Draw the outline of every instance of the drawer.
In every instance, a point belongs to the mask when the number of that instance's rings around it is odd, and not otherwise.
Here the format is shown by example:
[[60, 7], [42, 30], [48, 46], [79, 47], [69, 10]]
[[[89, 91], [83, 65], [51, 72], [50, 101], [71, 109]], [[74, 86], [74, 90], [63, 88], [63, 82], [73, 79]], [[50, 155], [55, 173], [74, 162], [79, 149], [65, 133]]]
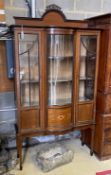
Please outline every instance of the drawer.
[[105, 128], [104, 131], [104, 143], [106, 143], [111, 142], [111, 128]]
[[106, 113], [103, 118], [103, 134], [104, 140], [104, 144], [108, 144], [111, 143], [111, 118], [110, 114], [107, 115]]
[[101, 156], [106, 156], [111, 155], [111, 143], [107, 144], [104, 144], [102, 150], [103, 150], [102, 153], [103, 155]]
[[106, 115], [108, 114], [104, 115], [103, 125], [104, 129], [110, 129], [111, 127], [111, 115]]
[[57, 109], [48, 109], [48, 128], [55, 130], [57, 130], [61, 128], [62, 129], [64, 129], [70, 127], [71, 121], [71, 106], [69, 109], [69, 107], [67, 108], [62, 109], [64, 108], [59, 109], [61, 108]]
[[111, 94], [104, 94], [100, 92], [98, 92], [97, 95], [97, 108], [98, 112], [107, 114], [111, 113]]

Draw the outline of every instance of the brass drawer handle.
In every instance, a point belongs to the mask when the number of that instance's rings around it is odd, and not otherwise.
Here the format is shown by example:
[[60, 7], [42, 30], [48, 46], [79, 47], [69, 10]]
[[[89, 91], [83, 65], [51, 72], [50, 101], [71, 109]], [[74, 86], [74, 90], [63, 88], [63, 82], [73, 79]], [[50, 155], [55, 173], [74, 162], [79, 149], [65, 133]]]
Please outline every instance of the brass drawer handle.
[[62, 114], [61, 114], [57, 117], [59, 121], [60, 120], [63, 120], [64, 119], [64, 115]]

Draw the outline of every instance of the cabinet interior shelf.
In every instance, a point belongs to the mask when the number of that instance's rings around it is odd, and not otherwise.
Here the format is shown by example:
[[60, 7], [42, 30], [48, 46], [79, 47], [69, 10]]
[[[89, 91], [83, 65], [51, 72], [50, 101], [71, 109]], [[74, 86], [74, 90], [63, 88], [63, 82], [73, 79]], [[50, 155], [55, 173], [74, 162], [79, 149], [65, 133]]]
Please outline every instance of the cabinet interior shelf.
[[65, 98], [61, 99], [56, 99], [56, 101], [50, 100], [49, 98], [48, 103], [48, 104], [52, 106], [55, 105], [53, 106], [59, 105], [64, 106], [62, 105], [67, 105], [71, 104], [71, 99], [70, 98], [64, 99]]
[[31, 81], [27, 80], [21, 80], [21, 84], [25, 84], [32, 83], [39, 83], [39, 80], [29, 80]]
[[85, 101], [90, 101], [92, 100], [86, 97], [79, 97], [79, 100], [80, 102]]
[[[57, 101], [53, 102], [50, 100], [48, 100], [48, 105], [51, 106], [55, 106], [59, 105], [60, 106], [67, 105], [71, 104], [71, 99], [69, 98], [65, 99], [57, 99], [55, 100]], [[31, 106], [39, 106], [39, 102], [37, 101], [35, 102], [26, 102], [22, 103], [22, 106], [26, 107]]]
[[80, 59], [85, 59], [92, 60], [96, 60], [96, 56], [89, 56], [85, 55], [87, 56], [82, 55], [81, 54]]
[[62, 79], [54, 80], [56, 79], [51, 79], [47, 82], [52, 83], [57, 83], [55, 82], [60, 83], [66, 83], [64, 82], [68, 83], [66, 82], [72, 82], [72, 79]]
[[72, 56], [49, 56], [48, 59], [51, 60], [58, 60], [71, 59], [74, 57]]
[[83, 80], [88, 81], [93, 81], [95, 80], [91, 77], [80, 77], [79, 80], [81, 81], [85, 81]]
[[31, 106], [39, 106], [39, 102], [37, 101], [35, 102], [26, 102], [22, 103], [22, 106], [26, 107]]
[[[72, 82], [72, 79], [66, 79], [54, 80], [55, 79], [47, 81], [50, 83], [55, 83], [55, 82], [59, 83]], [[21, 84], [35, 83], [39, 83], [39, 80], [29, 80], [31, 81], [26, 80], [22, 80], [21, 82], [20, 80]]]
[[[25, 53], [20, 53], [19, 56], [23, 55], [22, 56], [22, 60], [25, 59], [27, 59], [27, 54]], [[31, 59], [36, 58], [38, 61], [39, 56], [34, 54], [33, 56], [31, 53]], [[37, 60], [36, 62], [38, 62]]]

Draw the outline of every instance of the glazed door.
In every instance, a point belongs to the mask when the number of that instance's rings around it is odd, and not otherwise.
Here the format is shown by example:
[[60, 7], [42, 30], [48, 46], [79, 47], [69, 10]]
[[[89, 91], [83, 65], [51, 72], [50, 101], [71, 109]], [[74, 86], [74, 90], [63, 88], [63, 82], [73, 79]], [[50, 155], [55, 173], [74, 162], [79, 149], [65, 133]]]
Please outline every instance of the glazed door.
[[17, 93], [17, 97], [18, 101], [17, 102], [17, 106], [20, 112], [18, 113], [19, 119], [19, 128], [22, 130], [31, 129], [35, 129], [39, 127], [39, 123], [40, 103], [40, 68], [39, 64], [40, 60], [40, 54], [39, 56], [40, 50], [40, 45], [39, 45], [41, 41], [40, 40], [41, 35], [40, 32], [33, 31], [33, 30], [28, 31], [24, 29], [23, 33], [19, 32], [21, 31], [16, 31], [17, 43], [18, 55], [16, 55], [17, 59], [16, 60], [16, 81], [17, 89], [16, 87]]
[[73, 66], [74, 62], [73, 51], [73, 31], [71, 30], [64, 30], [50, 29], [48, 32], [48, 55], [47, 59], [48, 67], [48, 129], [51, 130], [63, 130], [71, 127], [72, 121], [72, 101], [73, 81]]
[[39, 105], [39, 89], [40, 85], [39, 80], [39, 65], [38, 44], [39, 38], [37, 34], [26, 34], [25, 32], [24, 37], [24, 39], [21, 39], [21, 37], [19, 34], [19, 52], [20, 70], [20, 76], [19, 74], [20, 80], [20, 101], [21, 107], [31, 107], [35, 106], [38, 107]]
[[77, 55], [77, 72], [77, 101], [76, 108], [77, 106], [76, 117], [76, 121], [78, 124], [83, 123], [90, 123], [94, 121], [95, 107], [96, 89], [97, 76], [98, 62], [98, 49], [99, 33], [97, 32], [78, 32], [77, 35], [77, 46], [78, 44]]

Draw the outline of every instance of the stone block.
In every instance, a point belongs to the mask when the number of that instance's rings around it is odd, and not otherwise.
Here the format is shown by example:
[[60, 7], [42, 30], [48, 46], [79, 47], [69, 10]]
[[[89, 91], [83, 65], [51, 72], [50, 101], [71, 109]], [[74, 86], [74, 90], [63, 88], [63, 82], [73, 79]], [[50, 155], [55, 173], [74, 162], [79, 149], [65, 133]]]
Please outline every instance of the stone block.
[[26, 8], [27, 6], [25, 1], [23, 0], [18, 0], [20, 1], [16, 0], [12, 0], [12, 4], [10, 4], [14, 7], [22, 8]]
[[28, 16], [28, 11], [26, 10], [21, 10], [17, 9], [19, 10], [15, 9], [17, 10], [9, 9], [11, 10], [7, 9], [6, 10], [6, 23], [9, 25], [16, 23], [15, 22], [13, 17], [15, 16], [26, 17]]
[[83, 20], [85, 18], [85, 14], [83, 13], [64, 13], [67, 19], [76, 20]]
[[46, 6], [45, 8], [45, 1], [43, 0], [36, 0], [36, 10], [42, 9], [40, 10], [45, 10]]
[[102, 11], [107, 13], [110, 12], [111, 12], [111, 0], [104, 0], [103, 3], [103, 7]]
[[76, 3], [76, 10], [80, 11], [89, 12], [98, 12], [98, 14], [101, 9], [101, 0], [89, 0], [91, 1], [87, 0], [77, 0]]
[[41, 18], [44, 12], [43, 10], [38, 10], [40, 9], [36, 10], [36, 18]]
[[4, 2], [5, 6], [9, 6], [7, 7], [11, 6], [11, 1], [9, 0], [4, 0]]
[[[26, 2], [23, 0], [13, 0], [12, 6], [20, 8], [26, 8], [27, 6]], [[44, 9], [44, 0], [36, 0], [35, 5], [36, 5], [36, 9]]]
[[61, 7], [63, 11], [64, 10], [73, 10], [74, 8], [74, 0], [47, 0], [46, 3], [46, 5], [55, 4]]
[[86, 19], [100, 15], [102, 15], [102, 13], [94, 13], [96, 14], [92, 13], [93, 14], [88, 13], [85, 15], [85, 19]]

